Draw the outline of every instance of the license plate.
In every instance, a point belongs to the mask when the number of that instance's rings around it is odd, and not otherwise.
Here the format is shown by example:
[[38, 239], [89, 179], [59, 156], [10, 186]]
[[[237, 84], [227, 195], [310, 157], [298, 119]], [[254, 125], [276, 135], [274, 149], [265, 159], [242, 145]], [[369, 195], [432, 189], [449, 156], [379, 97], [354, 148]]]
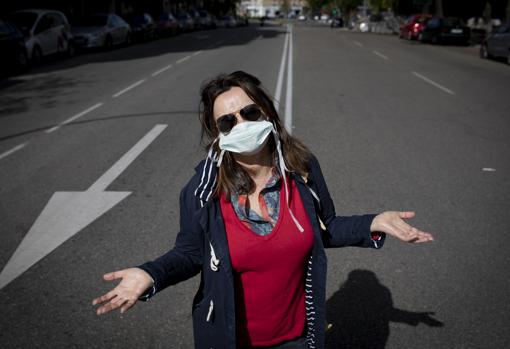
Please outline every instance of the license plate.
[[451, 29], [451, 33], [454, 34], [462, 34], [463, 32], [463, 30], [461, 29]]

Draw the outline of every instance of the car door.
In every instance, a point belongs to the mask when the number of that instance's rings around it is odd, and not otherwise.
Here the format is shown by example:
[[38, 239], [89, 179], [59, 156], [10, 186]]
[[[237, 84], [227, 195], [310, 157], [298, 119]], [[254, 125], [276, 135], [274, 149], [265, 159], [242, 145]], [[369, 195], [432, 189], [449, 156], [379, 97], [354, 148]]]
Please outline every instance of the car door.
[[67, 20], [60, 14], [55, 12], [55, 13], [48, 14], [53, 18], [53, 25], [52, 29], [54, 40], [56, 40], [56, 44], [57, 46], [56, 51], [61, 52], [65, 52], [68, 48], [69, 43], [70, 39], [70, 28], [68, 27]]
[[508, 54], [508, 37], [510, 34], [510, 22], [507, 22], [499, 27], [494, 35], [493, 44], [493, 51], [495, 56], [502, 57], [506, 57]]
[[56, 52], [57, 48], [57, 41], [54, 37], [53, 28], [53, 24], [54, 20], [49, 14], [45, 14], [40, 18], [35, 27], [33, 36], [34, 34], [35, 43], [39, 45], [41, 49], [43, 56], [51, 54]]

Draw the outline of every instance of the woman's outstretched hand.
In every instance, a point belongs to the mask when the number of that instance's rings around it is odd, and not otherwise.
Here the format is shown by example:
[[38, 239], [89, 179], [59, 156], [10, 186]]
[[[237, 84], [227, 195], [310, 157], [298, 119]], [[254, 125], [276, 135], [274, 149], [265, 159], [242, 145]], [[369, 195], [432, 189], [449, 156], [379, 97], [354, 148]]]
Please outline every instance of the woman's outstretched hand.
[[138, 299], [147, 289], [153, 285], [152, 279], [148, 273], [139, 268], [129, 268], [122, 270], [113, 272], [103, 275], [103, 279], [107, 281], [112, 281], [116, 279], [122, 279], [120, 283], [111, 291], [93, 300], [91, 304], [95, 305], [102, 304], [95, 312], [99, 315], [112, 311], [120, 307], [120, 312], [123, 313], [129, 309], [136, 303]]
[[370, 229], [371, 232], [383, 232], [406, 242], [419, 243], [433, 241], [433, 236], [429, 233], [421, 231], [418, 229], [407, 224], [404, 220], [415, 216], [415, 212], [407, 212], [387, 211], [376, 216], [372, 222]]

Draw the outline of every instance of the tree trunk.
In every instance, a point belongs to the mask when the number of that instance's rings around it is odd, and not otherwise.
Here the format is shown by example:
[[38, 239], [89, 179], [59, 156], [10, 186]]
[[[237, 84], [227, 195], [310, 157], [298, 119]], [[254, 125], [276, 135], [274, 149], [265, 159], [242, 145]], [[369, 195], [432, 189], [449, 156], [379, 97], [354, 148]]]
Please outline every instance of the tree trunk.
[[440, 17], [443, 17], [443, 9], [442, 0], [435, 0], [435, 14]]

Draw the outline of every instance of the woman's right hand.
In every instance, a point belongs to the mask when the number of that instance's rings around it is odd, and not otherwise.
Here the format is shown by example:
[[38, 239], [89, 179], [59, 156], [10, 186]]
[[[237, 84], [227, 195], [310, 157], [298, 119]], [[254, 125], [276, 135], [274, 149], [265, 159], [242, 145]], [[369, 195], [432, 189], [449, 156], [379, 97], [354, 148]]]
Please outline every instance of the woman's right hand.
[[129, 309], [136, 303], [138, 299], [148, 288], [153, 286], [153, 281], [150, 275], [140, 268], [130, 268], [113, 272], [103, 275], [103, 279], [107, 281], [112, 281], [116, 279], [122, 279], [120, 283], [113, 289], [109, 292], [93, 300], [91, 304], [95, 305], [102, 304], [95, 312], [99, 315], [112, 311], [120, 307], [120, 312], [123, 313]]

